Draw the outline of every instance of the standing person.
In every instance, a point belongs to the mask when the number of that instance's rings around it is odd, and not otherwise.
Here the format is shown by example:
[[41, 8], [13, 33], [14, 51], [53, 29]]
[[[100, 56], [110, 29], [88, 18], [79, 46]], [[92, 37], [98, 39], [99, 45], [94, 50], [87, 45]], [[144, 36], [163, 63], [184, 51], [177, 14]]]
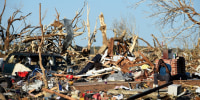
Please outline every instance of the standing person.
[[170, 81], [171, 75], [171, 65], [164, 62], [163, 59], [159, 59], [157, 66], [155, 67], [154, 76], [154, 82], [153, 87], [158, 87], [158, 80], [162, 81], [166, 81], [166, 83]]

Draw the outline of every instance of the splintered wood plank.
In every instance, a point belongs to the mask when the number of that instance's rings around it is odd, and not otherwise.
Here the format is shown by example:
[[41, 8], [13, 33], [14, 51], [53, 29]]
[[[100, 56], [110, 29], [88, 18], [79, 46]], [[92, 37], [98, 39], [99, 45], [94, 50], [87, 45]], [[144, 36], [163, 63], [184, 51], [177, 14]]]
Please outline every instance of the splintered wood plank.
[[57, 92], [44, 88], [42, 88], [42, 90], [52, 94], [55, 94], [66, 99], [73, 100], [77, 100], [67, 95], [61, 94]]
[[107, 45], [103, 45], [103, 47], [102, 45], [98, 52], [100, 54], [101, 54], [107, 49]]
[[138, 52], [143, 58], [146, 62], [148, 62], [149, 65], [153, 67], [154, 66], [148, 58], [143, 55], [139, 50]]
[[111, 58], [113, 56], [113, 52], [114, 44], [114, 40], [115, 39], [111, 38], [108, 45], [108, 54]]
[[144, 62], [145, 61], [142, 57], [142, 59], [139, 58], [137, 59], [134, 61], [133, 60], [133, 64], [139, 63], [140, 62]]
[[116, 62], [115, 61], [116, 65], [118, 65], [126, 58], [122, 57], [117, 61]]
[[132, 53], [136, 43], [136, 41], [138, 37], [139, 36], [133, 36], [133, 43], [129, 49], [129, 52]]

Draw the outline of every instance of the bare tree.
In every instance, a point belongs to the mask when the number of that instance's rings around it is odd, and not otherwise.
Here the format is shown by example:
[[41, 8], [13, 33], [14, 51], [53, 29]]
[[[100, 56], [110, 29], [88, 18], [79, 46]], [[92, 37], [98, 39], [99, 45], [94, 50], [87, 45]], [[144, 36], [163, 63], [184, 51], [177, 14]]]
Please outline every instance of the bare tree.
[[[6, 30], [5, 34], [4, 32], [0, 32], [2, 33], [1, 36], [2, 39], [4, 43], [4, 50], [7, 51], [9, 50], [10, 43], [15, 39], [20, 37], [22, 35], [28, 32], [27, 29], [31, 27], [30, 25], [25, 26], [19, 33], [14, 33], [14, 28], [13, 24], [15, 21], [19, 21], [24, 19], [32, 13], [30, 13], [24, 16], [20, 16], [19, 18], [16, 18], [16, 15], [21, 12], [20, 11], [19, 9], [15, 11], [12, 15], [12, 16], [9, 17], [7, 24], [7, 28], [4, 30]], [[6, 0], [5, 0], [3, 9], [0, 15], [0, 26], [1, 24], [2, 16], [5, 10], [6, 6]], [[11, 33], [11, 26], [12, 28], [13, 31]]]
[[45, 69], [42, 64], [42, 59], [41, 52], [44, 40], [44, 36], [43, 27], [41, 20], [41, 2], [39, 5], [39, 19], [41, 30], [42, 36], [41, 41], [39, 45], [39, 50], [38, 48], [39, 52], [39, 61], [40, 67], [42, 71], [43, 75], [43, 79], [45, 86], [45, 88], [48, 88], [48, 83], [46, 78]]
[[5, 0], [3, 9], [0, 15], [0, 26], [1, 24], [2, 16], [5, 10], [6, 4], [6, 0]]
[[127, 33], [125, 36], [125, 39], [127, 39], [131, 38], [134, 33], [135, 35], [135, 26], [136, 24], [134, 20], [134, 17], [130, 17], [128, 18], [122, 18], [119, 20], [116, 19], [113, 21], [112, 28], [115, 34], [114, 38], [115, 37], [116, 37], [120, 36], [123, 32], [125, 29]]
[[[60, 13], [55, 8], [56, 14], [56, 18], [53, 23], [52, 23], [49, 25], [43, 27], [44, 33], [44, 40], [43, 45], [44, 45], [41, 51], [44, 52], [64, 53], [65, 53], [65, 50], [61, 50], [63, 49], [63, 46], [66, 50], [67, 47], [64, 42], [66, 40], [68, 43], [68, 39], [67, 36], [72, 34], [67, 33], [70, 32], [72, 32], [67, 29], [68, 26], [72, 26], [73, 30], [72, 37], [74, 37], [82, 35], [85, 31], [85, 25], [83, 21], [82, 23], [82, 27], [78, 27], [79, 21], [80, 23], [79, 19], [82, 15], [82, 12], [85, 5], [85, 3], [83, 7], [80, 11], [76, 13], [75, 17], [71, 20], [73, 21], [66, 19], [60, 20]], [[23, 43], [27, 43], [33, 41], [41, 40], [42, 38], [42, 36], [38, 35], [31, 35], [41, 27], [39, 26], [35, 26], [29, 33], [29, 37], [24, 38], [22, 42]], [[65, 25], [65, 24], [69, 24], [70, 25]], [[72, 38], [69, 39], [73, 39], [74, 38]], [[71, 30], [71, 27], [70, 28]]]
[[[198, 31], [200, 23], [199, 18], [200, 20], [200, 13], [199, 13], [195, 10], [198, 8], [194, 8], [194, 0], [151, 0], [151, 3], [149, 4], [152, 9], [153, 12], [151, 16], [150, 14], [150, 17], [159, 17], [158, 21], [156, 22], [160, 27], [161, 25], [161, 29], [164, 29], [165, 33], [168, 33], [167, 35], [165, 34], [165, 39], [168, 40], [172, 40], [180, 38], [195, 37], [198, 35]], [[145, 2], [146, 1], [147, 3], [147, 0], [140, 0], [133, 6], [137, 6]], [[166, 29], [169, 29], [169, 31], [166, 31]], [[170, 30], [169, 28], [170, 26]]]

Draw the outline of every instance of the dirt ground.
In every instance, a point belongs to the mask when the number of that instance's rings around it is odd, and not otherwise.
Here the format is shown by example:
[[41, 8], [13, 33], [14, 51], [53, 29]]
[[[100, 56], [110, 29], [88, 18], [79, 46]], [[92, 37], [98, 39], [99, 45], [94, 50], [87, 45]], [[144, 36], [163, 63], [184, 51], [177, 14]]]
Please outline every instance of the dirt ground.
[[[81, 91], [79, 92], [84, 92], [88, 90], [93, 91], [91, 92], [107, 91], [110, 89], [114, 89], [116, 87], [114, 86], [119, 86], [123, 85], [124, 86], [129, 87], [129, 83], [131, 83], [131, 87], [134, 88], [136, 87], [136, 84], [142, 83], [138, 81], [139, 82], [132, 81], [134, 82], [106, 82], [108, 83], [102, 82], [84, 82], [74, 83], [73, 86], [75, 89]], [[181, 87], [186, 86], [200, 86], [200, 80], [175, 80], [174, 79], [173, 84], [180, 84], [183, 86]], [[153, 81], [141, 81], [150, 87], [151, 89], [153, 86]], [[165, 82], [163, 81], [159, 81], [159, 85], [165, 84]]]

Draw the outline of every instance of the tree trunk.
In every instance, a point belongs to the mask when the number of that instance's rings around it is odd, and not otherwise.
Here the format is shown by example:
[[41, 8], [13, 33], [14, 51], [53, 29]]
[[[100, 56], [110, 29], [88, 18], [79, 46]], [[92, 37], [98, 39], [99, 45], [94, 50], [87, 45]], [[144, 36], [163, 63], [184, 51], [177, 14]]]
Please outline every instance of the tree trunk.
[[106, 25], [104, 21], [104, 16], [102, 12], [99, 17], [100, 21], [100, 25], [101, 25], [100, 29], [102, 33], [103, 40], [103, 44], [106, 45], [108, 40], [107, 41], [106, 28], [107, 30]]
[[45, 69], [42, 64], [42, 61], [41, 52], [44, 39], [43, 25], [41, 23], [41, 2], [39, 6], [39, 10], [40, 14], [39, 12], [40, 25], [42, 34], [42, 38], [40, 43], [39, 46], [39, 61], [40, 67], [42, 71], [43, 75], [43, 79], [45, 86], [45, 88], [48, 88], [48, 83], [46, 78]]
[[6, 36], [6, 38], [4, 42], [4, 51], [6, 51], [6, 53], [9, 49], [10, 44], [8, 43], [10, 43], [9, 36]]
[[107, 47], [107, 41], [108, 43], [106, 32], [106, 25], [104, 21], [104, 17], [102, 12], [99, 17], [101, 26], [100, 29], [102, 33], [103, 41], [103, 46], [99, 49], [98, 53], [102, 54], [104, 52]]
[[88, 32], [88, 50], [92, 49], [91, 48], [91, 41], [90, 34], [91, 36], [90, 32], [90, 28], [89, 15], [90, 9], [88, 8], [88, 4], [87, 6], [87, 24], [86, 24]]

